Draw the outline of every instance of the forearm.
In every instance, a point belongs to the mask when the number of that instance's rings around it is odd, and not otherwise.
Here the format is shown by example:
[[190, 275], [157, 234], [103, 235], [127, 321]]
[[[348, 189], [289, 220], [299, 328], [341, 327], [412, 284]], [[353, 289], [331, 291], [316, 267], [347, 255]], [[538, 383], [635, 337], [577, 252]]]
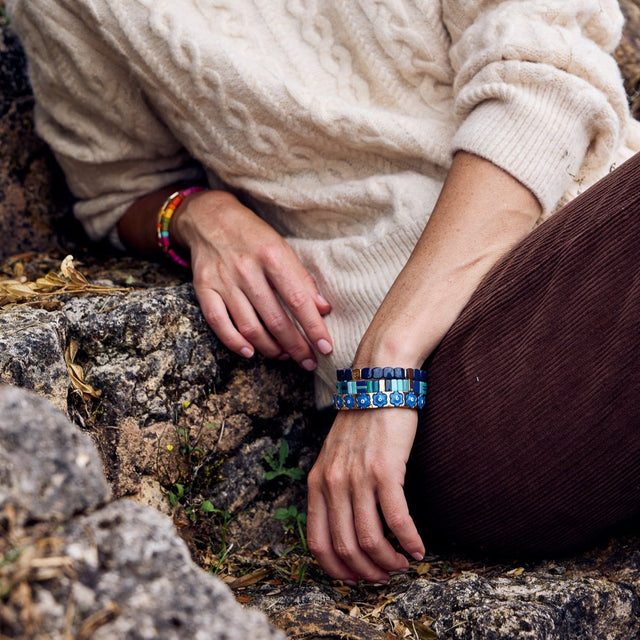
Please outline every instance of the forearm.
[[540, 205], [530, 191], [506, 172], [479, 157], [460, 152], [456, 156], [434, 211], [410, 258], [383, 302], [361, 342], [354, 361], [355, 366], [387, 365], [419, 367], [448, 330], [483, 277], [496, 262], [503, 255], [529, 232], [540, 215]]

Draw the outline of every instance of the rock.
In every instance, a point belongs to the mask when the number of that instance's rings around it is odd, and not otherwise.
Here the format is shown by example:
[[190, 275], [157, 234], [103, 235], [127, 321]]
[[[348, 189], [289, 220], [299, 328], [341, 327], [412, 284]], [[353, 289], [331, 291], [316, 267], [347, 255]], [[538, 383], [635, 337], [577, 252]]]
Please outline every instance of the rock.
[[267, 624], [263, 615], [254, 610], [242, 609], [227, 587], [192, 564], [187, 547], [178, 537], [170, 520], [151, 509], [123, 500], [112, 504], [98, 512], [72, 523], [65, 531], [66, 541], [62, 551], [74, 560], [74, 570], [81, 589], [71, 579], [64, 585], [76, 604], [76, 616], [84, 620], [115, 603], [118, 614], [94, 631], [92, 638], [174, 638], [275, 639], [285, 637]]
[[[406, 575], [394, 575], [387, 587], [361, 587], [349, 589], [307, 583], [275, 590], [262, 587], [254, 593], [251, 604], [267, 611], [272, 621], [286, 630], [291, 637], [302, 638], [334, 637], [336, 619], [350, 640], [366, 640], [377, 637], [382, 627], [394, 634], [386, 637], [411, 637], [468, 640], [534, 639], [557, 640], [629, 640], [640, 637], [640, 538], [636, 536], [620, 538], [608, 546], [574, 558], [565, 558], [562, 565], [548, 561], [522, 566], [488, 566], [481, 562], [471, 563], [463, 558], [431, 556], [428, 563], [414, 564]], [[367, 621], [368, 628], [346, 622], [339, 612], [347, 612], [360, 622]]]
[[102, 462], [89, 437], [71, 426], [61, 413], [54, 410], [46, 400], [14, 387], [0, 387], [0, 509], [10, 505], [16, 509], [18, 525], [23, 525], [28, 522], [41, 521], [63, 520], [104, 503], [110, 497], [110, 491], [102, 471]]
[[64, 412], [67, 412], [67, 399], [69, 391], [69, 377], [64, 358], [66, 339], [66, 321], [63, 315], [56, 312], [51, 313], [27, 308], [0, 314], [0, 382], [33, 390], [52, 401], [57, 408]]
[[76, 239], [83, 235], [71, 212], [71, 198], [65, 186], [64, 178], [47, 147], [36, 135], [33, 124], [33, 99], [26, 73], [26, 63], [21, 45], [0, 14], [0, 147], [2, 151], [0, 158], [0, 234], [3, 239], [0, 249], [0, 259], [26, 251], [41, 251], [73, 247]]
[[[0, 626], [6, 637], [46, 637], [55, 640], [71, 637], [102, 639], [120, 638], [157, 639], [282, 639], [284, 635], [271, 627], [260, 612], [241, 608], [225, 585], [193, 564], [186, 545], [179, 537], [170, 519], [151, 509], [123, 499], [99, 508], [110, 496], [97, 453], [90, 440], [45, 400], [24, 390], [4, 386], [0, 391], [0, 453], [2, 476], [0, 487], [0, 518], [8, 529], [8, 537], [0, 541], [2, 556], [0, 583]], [[55, 538], [50, 530], [38, 539], [29, 536], [26, 527], [33, 520], [43, 521], [55, 527]], [[5, 581], [12, 587], [7, 593]]]
[[514, 578], [502, 577], [488, 579], [472, 574], [461, 576], [444, 584], [425, 580], [417, 580], [386, 609], [387, 615], [398, 618], [412, 619], [434, 618], [433, 630], [444, 637], [494, 640], [574, 638], [600, 640], [627, 640], [636, 636], [640, 631], [640, 602], [637, 591], [629, 586], [602, 579], [584, 579], [553, 576], [542, 574]]
[[116, 424], [125, 417], [134, 416], [142, 424], [171, 419], [177, 407], [203, 396], [205, 392], [220, 385], [221, 367], [231, 359], [207, 326], [189, 284], [178, 287], [136, 291], [123, 295], [77, 298], [65, 305], [63, 312], [68, 324], [69, 335], [78, 343], [87, 371], [87, 381], [101, 393], [100, 409], [96, 419], [97, 424]]
[[[99, 445], [116, 496], [137, 495], [146, 503], [162, 504], [175, 483], [188, 486], [197, 502], [207, 499], [238, 517], [230, 527], [239, 537], [238, 543], [257, 548], [282, 535], [282, 526], [271, 517], [276, 509], [294, 504], [304, 508], [304, 482], [293, 482], [285, 475], [267, 481], [267, 459], [285, 440], [289, 449], [285, 468], [301, 468], [300, 475], [310, 468], [326, 429], [308, 429], [313, 392], [311, 375], [303, 375], [290, 363], [267, 365], [258, 358], [246, 362], [231, 355], [217, 340], [200, 313], [190, 284], [175, 287], [146, 289], [116, 294], [62, 299], [56, 312], [26, 308], [0, 314], [0, 381], [35, 390], [92, 432]], [[72, 341], [79, 347], [73, 363], [82, 370], [84, 381], [100, 394], [98, 398], [86, 397], [72, 384], [64, 354]], [[191, 476], [195, 467], [202, 470], [195, 485]], [[178, 424], [185, 435], [178, 437]]]
[[615, 53], [616, 59], [623, 75], [631, 109], [635, 118], [640, 119], [640, 0], [620, 0], [620, 6], [626, 20], [622, 40]]

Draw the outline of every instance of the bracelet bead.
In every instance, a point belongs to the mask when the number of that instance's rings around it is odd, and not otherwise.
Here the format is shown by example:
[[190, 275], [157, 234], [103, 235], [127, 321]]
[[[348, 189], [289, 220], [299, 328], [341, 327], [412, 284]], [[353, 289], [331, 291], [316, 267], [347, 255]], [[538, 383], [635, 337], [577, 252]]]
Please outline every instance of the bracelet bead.
[[333, 405], [336, 410], [360, 410], [384, 408], [400, 408], [421, 409], [425, 406], [427, 389], [426, 373], [423, 369], [392, 367], [369, 367], [360, 369], [356, 368], [341, 369], [337, 370], [336, 392]]
[[183, 190], [179, 190], [171, 194], [165, 201], [158, 213], [157, 226], [157, 237], [158, 245], [167, 256], [182, 267], [189, 268], [190, 266], [189, 262], [175, 251], [171, 246], [169, 228], [171, 219], [177, 209], [184, 199], [193, 193], [205, 190], [202, 187], [194, 186]]
[[360, 410], [386, 408], [398, 408], [423, 409], [426, 403], [426, 394], [412, 391], [407, 392], [395, 391], [389, 392], [380, 391], [376, 392], [364, 392], [341, 394], [335, 394], [333, 405], [336, 410]]
[[337, 381], [365, 380], [402, 379], [417, 379], [422, 381], [426, 381], [426, 371], [421, 369], [412, 368], [390, 367], [375, 367], [371, 368], [346, 368], [337, 370]]

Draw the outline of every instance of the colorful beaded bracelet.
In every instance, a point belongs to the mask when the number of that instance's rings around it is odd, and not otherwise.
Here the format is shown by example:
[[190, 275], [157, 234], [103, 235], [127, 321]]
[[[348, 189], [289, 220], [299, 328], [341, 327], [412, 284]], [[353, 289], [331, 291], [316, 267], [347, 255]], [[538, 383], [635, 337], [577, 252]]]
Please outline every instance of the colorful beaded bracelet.
[[399, 391], [395, 391], [388, 393], [380, 391], [374, 393], [366, 392], [361, 392], [357, 394], [334, 394], [333, 405], [336, 410], [358, 410], [387, 408], [398, 408], [423, 409], [426, 403], [426, 394], [422, 393], [418, 394], [412, 391], [405, 393]]
[[157, 227], [157, 238], [159, 246], [165, 254], [182, 267], [189, 268], [190, 264], [171, 247], [169, 228], [171, 219], [176, 210], [186, 197], [196, 192], [205, 190], [202, 187], [194, 186], [183, 190], [179, 190], [171, 194], [165, 201], [158, 214]]
[[333, 403], [334, 409], [341, 410], [376, 409], [385, 407], [421, 409], [425, 406], [427, 389], [426, 376], [426, 371], [420, 369], [392, 367], [374, 367], [360, 369], [354, 368], [337, 370], [336, 392]]
[[427, 383], [421, 380], [415, 379], [404, 378], [400, 379], [362, 380], [337, 381], [336, 386], [336, 393], [340, 395], [342, 394], [373, 393], [380, 391], [383, 392], [392, 392], [397, 391], [406, 393], [412, 391], [417, 394], [426, 394], [427, 388]]
[[401, 379], [405, 378], [410, 379], [417, 379], [422, 381], [426, 381], [426, 371], [421, 369], [413, 368], [391, 367], [369, 367], [365, 368], [346, 368], [337, 370], [337, 377], [338, 381], [362, 380]]

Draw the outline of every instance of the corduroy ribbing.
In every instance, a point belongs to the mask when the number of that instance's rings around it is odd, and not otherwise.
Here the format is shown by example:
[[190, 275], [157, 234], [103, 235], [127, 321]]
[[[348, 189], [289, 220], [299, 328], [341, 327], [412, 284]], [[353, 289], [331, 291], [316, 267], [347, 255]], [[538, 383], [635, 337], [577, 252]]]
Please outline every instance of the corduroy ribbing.
[[408, 488], [414, 516], [420, 521], [425, 540], [436, 539], [471, 549], [507, 553], [536, 553], [566, 550], [587, 543], [640, 512], [640, 183], [640, 153], [537, 228], [490, 272], [428, 363], [429, 395], [410, 463]]

